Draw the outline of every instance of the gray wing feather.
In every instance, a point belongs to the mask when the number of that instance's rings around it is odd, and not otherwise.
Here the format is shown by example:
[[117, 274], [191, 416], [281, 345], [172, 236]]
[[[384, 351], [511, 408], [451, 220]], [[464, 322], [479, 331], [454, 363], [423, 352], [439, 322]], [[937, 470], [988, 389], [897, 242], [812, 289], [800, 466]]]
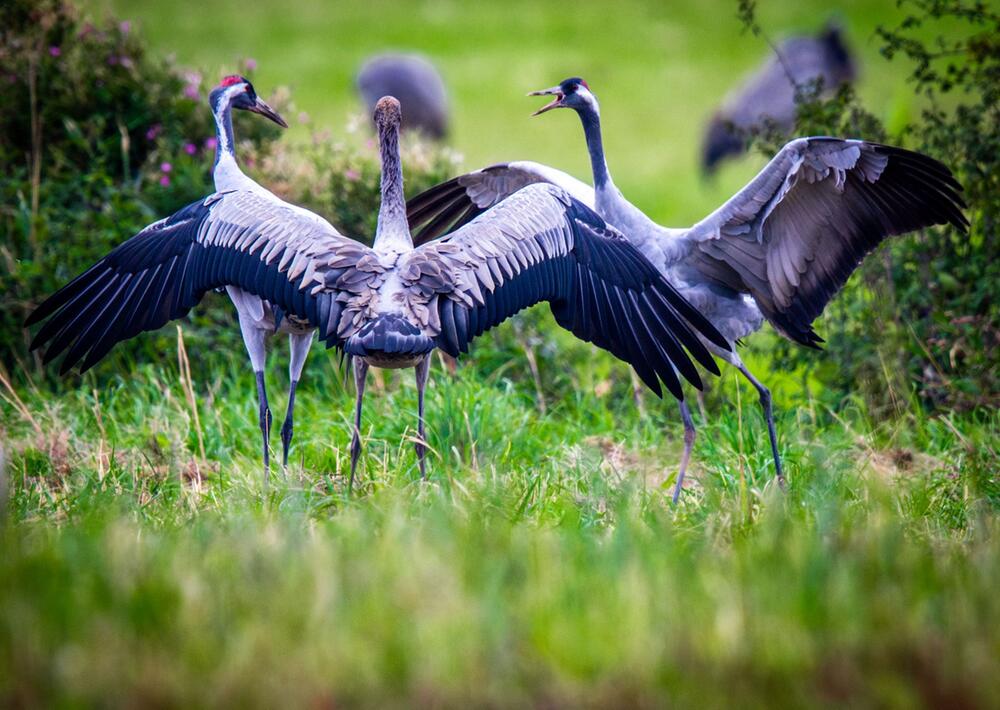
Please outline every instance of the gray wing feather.
[[885, 238], [935, 224], [949, 223], [963, 230], [967, 223], [962, 211], [961, 187], [943, 164], [919, 153], [862, 141], [817, 137], [798, 139], [787, 144], [749, 184], [712, 214], [678, 236], [687, 253], [682, 262], [699, 270], [708, 279], [735, 290], [750, 293], [770, 322], [792, 339], [812, 347], [821, 341], [810, 326], [865, 256]]
[[418, 246], [460, 227], [528, 185], [540, 183], [555, 184], [580, 202], [593, 209], [595, 205], [595, 195], [592, 187], [566, 173], [531, 160], [497, 164], [459, 176], [431, 188], [407, 201], [407, 215], [414, 238], [414, 243]]
[[47, 344], [46, 361], [67, 350], [61, 369], [65, 371], [80, 361], [84, 371], [101, 359], [115, 344], [185, 315], [208, 290], [230, 285], [271, 302], [317, 327], [330, 345], [343, 345], [341, 334], [352, 332], [344, 323], [366, 308], [372, 297], [371, 285], [382, 273], [376, 269], [350, 288], [341, 289], [335, 285], [372, 251], [367, 246], [343, 236], [321, 218], [270, 196], [249, 191], [235, 191], [213, 194], [140, 231], [37, 307], [25, 325], [46, 321], [33, 340], [33, 349]]
[[[264, 265], [276, 265], [279, 273], [311, 296], [325, 301], [327, 317], [321, 322], [309, 321], [320, 330], [320, 337], [326, 339], [329, 345], [340, 345], [354, 333], [373, 298], [384, 273], [373, 251], [367, 246], [338, 232], [334, 226], [320, 216], [271, 196], [253, 191], [237, 191], [224, 196], [213, 208], [201, 241], [206, 245], [228, 243], [252, 256], [257, 255]], [[213, 242], [213, 234], [232, 232], [233, 238]]]
[[700, 388], [701, 381], [684, 348], [709, 370], [718, 373], [717, 367], [691, 326], [722, 347], [728, 347], [723, 337], [682, 298], [628, 240], [587, 207], [553, 185], [539, 184], [526, 187], [443, 239], [433, 241], [404, 256], [399, 268], [408, 310], [440, 347], [453, 355], [466, 350], [471, 339], [521, 310], [541, 301], [549, 302], [558, 323], [583, 339], [592, 342], [633, 365], [640, 377], [659, 395], [658, 377], [676, 397], [683, 397], [676, 371]]

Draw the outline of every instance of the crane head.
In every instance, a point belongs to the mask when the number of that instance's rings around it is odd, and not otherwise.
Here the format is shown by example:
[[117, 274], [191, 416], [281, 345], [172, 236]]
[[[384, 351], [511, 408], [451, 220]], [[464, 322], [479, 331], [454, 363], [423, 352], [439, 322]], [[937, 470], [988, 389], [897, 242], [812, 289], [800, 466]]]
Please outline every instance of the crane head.
[[402, 119], [402, 112], [400, 103], [394, 96], [384, 96], [379, 99], [374, 108], [373, 117], [375, 124], [380, 128], [393, 126], [398, 128]]
[[288, 125], [280, 115], [264, 101], [258, 97], [250, 81], [241, 75], [230, 75], [223, 78], [218, 85], [210, 94], [210, 102], [215, 110], [221, 107], [219, 101], [228, 101], [232, 108], [244, 110], [262, 115], [286, 129]]
[[528, 96], [551, 95], [555, 97], [551, 102], [534, 112], [532, 117], [557, 108], [571, 108], [578, 111], [597, 111], [597, 100], [586, 81], [579, 77], [572, 77], [563, 81], [557, 86], [529, 93]]

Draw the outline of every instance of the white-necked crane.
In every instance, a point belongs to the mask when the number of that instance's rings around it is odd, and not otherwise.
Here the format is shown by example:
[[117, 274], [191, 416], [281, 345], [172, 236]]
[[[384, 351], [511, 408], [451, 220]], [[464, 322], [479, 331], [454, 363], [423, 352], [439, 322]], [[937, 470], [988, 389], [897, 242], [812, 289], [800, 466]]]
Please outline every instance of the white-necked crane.
[[[287, 334], [290, 348], [289, 369], [290, 382], [286, 415], [280, 432], [282, 443], [282, 467], [287, 468], [289, 451], [294, 429], [294, 406], [297, 387], [313, 340], [314, 328], [302, 319], [284, 312], [266, 299], [233, 285], [226, 285], [226, 291], [236, 308], [242, 337], [255, 375], [266, 482], [270, 467], [269, 439], [272, 421], [265, 384], [266, 347], [268, 339], [280, 333]], [[254, 192], [263, 200], [273, 200], [280, 211], [300, 208], [281, 201], [243, 173], [236, 160], [234, 137], [232, 131], [232, 109], [236, 108], [260, 113], [286, 128], [286, 122], [259, 98], [248, 80], [238, 75], [229, 75], [210, 94], [209, 99], [215, 121], [217, 145], [213, 177], [216, 193], [245, 191]], [[300, 214], [303, 219], [320, 219], [303, 209]]]
[[[109, 321], [102, 331], [99, 320], [118, 310], [113, 322], [120, 328], [144, 325], [141, 330], [156, 329], [168, 320], [163, 313], [147, 313], [143, 309], [151, 307], [178, 309], [180, 303], [166, 304], [164, 292], [157, 296], [152, 285], [162, 290], [174, 289], [178, 299], [186, 285], [177, 280], [192, 277], [186, 261], [167, 260], [169, 251], [156, 255], [153, 250], [177, 247], [186, 235], [177, 234], [195, 224], [188, 220], [199, 212], [192, 208], [211, 205], [219, 221], [211, 223], [212, 228], [230, 230], [255, 225], [266, 234], [280, 234], [283, 221], [293, 228], [297, 219], [305, 225], [314, 224], [321, 235], [325, 222], [318, 216], [282, 201], [244, 174], [236, 161], [232, 117], [233, 108], [261, 114], [284, 128], [287, 124], [280, 115], [258, 97], [250, 81], [239, 75], [226, 75], [208, 96], [216, 128], [216, 152], [213, 172], [214, 194], [169, 218], [153, 224], [43, 304], [27, 320], [29, 326], [59, 310], [59, 314], [37, 333], [31, 347], [37, 348], [54, 338], [43, 359], [47, 362], [75, 342], [60, 368], [63, 374], [83, 358], [80, 370], [85, 371], [97, 363], [114, 343], [136, 334], [117, 331]], [[237, 311], [242, 336], [255, 374], [266, 481], [269, 471], [269, 437], [272, 419], [264, 380], [267, 340], [280, 332], [290, 336], [290, 386], [287, 412], [282, 428], [283, 466], [287, 466], [289, 448], [292, 439], [295, 393], [315, 330], [303, 319], [285, 312], [273, 303], [233, 282], [223, 284]], [[90, 312], [82, 309], [85, 295], [111, 299], [92, 322], [87, 322]], [[94, 286], [100, 272], [107, 278], [118, 271], [114, 291], [109, 280], [102, 291], [82, 290], [86, 286]], [[152, 271], [129, 272], [130, 260], [145, 263], [151, 258], [157, 260]], [[125, 304], [135, 308], [131, 314], [123, 311]]]
[[[755, 386], [765, 415], [777, 479], [784, 485], [770, 392], [746, 367], [735, 350], [736, 342], [758, 330], [766, 319], [782, 336], [817, 350], [822, 340], [810, 325], [865, 257], [887, 237], [946, 222], [962, 230], [968, 225], [962, 211], [961, 186], [943, 164], [925, 155], [895, 147], [854, 140], [823, 137], [800, 138], [787, 143], [753, 180], [722, 206], [690, 228], [671, 229], [655, 223], [624, 197], [611, 180], [603, 149], [598, 101], [584, 80], [573, 77], [552, 88], [530, 93], [556, 97], [533, 115], [557, 108], [574, 108], [582, 122], [592, 166], [594, 188], [557, 169], [527, 161], [499, 164], [451, 179], [409, 200], [409, 216], [419, 246], [457, 227], [521, 189], [540, 183], [554, 183], [595, 210], [609, 223], [624, 233], [682, 295], [716, 326], [732, 346], [725, 351], [706, 341], [707, 346], [736, 368]], [[684, 447], [673, 497], [678, 500], [695, 436], [694, 422], [683, 399], [678, 399], [685, 430]]]
[[338, 347], [353, 357], [357, 395], [351, 447], [351, 485], [360, 451], [360, 416], [368, 366], [387, 368], [416, 367], [418, 393], [418, 440], [416, 448], [421, 474], [425, 474], [424, 390], [434, 347], [454, 356], [465, 351], [473, 338], [525, 308], [546, 300], [561, 326], [630, 363], [648, 386], [660, 395], [660, 381], [677, 397], [684, 397], [677, 372], [697, 387], [702, 383], [688, 353], [713, 373], [719, 370], [698, 334], [724, 352], [728, 344], [715, 328], [681, 297], [627, 239], [588, 208], [554, 185], [533, 185], [492, 208], [446, 238], [415, 249], [407, 223], [398, 142], [400, 110], [397, 100], [387, 96], [377, 104], [375, 114], [382, 164], [381, 203], [373, 247], [344, 236], [322, 218], [281, 201], [258, 186], [241, 183], [192, 204], [131, 238], [38, 307], [29, 323], [49, 318], [32, 343], [36, 347], [51, 341], [46, 359], [68, 348], [63, 370], [82, 360], [85, 367], [95, 364], [115, 343], [184, 315], [210, 289], [231, 285], [265, 300], [317, 328], [329, 347]]

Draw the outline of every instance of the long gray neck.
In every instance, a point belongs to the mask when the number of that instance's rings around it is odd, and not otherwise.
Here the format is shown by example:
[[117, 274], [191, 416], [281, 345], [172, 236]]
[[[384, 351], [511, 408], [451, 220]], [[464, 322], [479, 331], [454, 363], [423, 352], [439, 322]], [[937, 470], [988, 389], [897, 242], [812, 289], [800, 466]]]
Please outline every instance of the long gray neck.
[[611, 180], [604, 153], [601, 130], [599, 112], [591, 106], [578, 112], [582, 122], [591, 163], [595, 189], [600, 190], [610, 184]]
[[613, 182], [605, 158], [602, 140], [599, 109], [595, 101], [594, 105], [579, 111], [591, 160], [595, 192], [595, 205], [597, 213], [603, 218], [623, 230], [632, 230], [629, 235], [633, 241], [638, 233], [648, 231], [653, 225], [649, 218], [627, 200]]
[[236, 161], [232, 121], [232, 100], [228, 94], [223, 94], [218, 99], [213, 111], [216, 127], [216, 153], [213, 174], [216, 190], [228, 188], [232, 183], [244, 177]]
[[406, 216], [406, 208], [403, 193], [403, 177], [399, 149], [399, 125], [388, 121], [379, 125], [379, 141], [381, 164], [381, 201], [374, 244], [374, 248], [393, 246], [412, 251], [413, 245]]

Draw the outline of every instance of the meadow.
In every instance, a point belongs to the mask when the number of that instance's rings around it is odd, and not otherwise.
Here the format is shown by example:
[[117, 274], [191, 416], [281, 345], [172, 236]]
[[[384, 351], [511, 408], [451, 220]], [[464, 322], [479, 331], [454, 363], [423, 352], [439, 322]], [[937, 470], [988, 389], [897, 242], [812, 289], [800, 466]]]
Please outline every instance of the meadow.
[[[670, 500], [683, 433], [674, 403], [636, 394], [624, 365], [559, 331], [544, 305], [482, 337], [454, 374], [435, 361], [428, 390], [429, 480], [420, 482], [413, 452], [417, 396], [409, 371], [370, 377], [363, 425], [365, 449], [354, 494], [345, 490], [353, 387], [334, 353], [315, 346], [297, 395], [295, 438], [289, 468], [262, 481], [254, 385], [235, 323], [209, 337], [187, 320], [163, 329], [157, 358], [128, 351], [85, 374], [59, 379], [32, 365], [0, 372], [0, 705], [15, 707], [279, 706], [358, 707], [997, 707], [1000, 703], [1000, 415], [994, 407], [933, 409], [886, 366], [864, 389], [883, 391], [887, 406], [875, 406], [858, 392], [830, 389], [822, 375], [779, 356], [777, 335], [766, 329], [748, 340], [742, 356], [773, 390], [789, 490], [778, 490], [755, 392], [731, 369], [709, 382], [688, 482], [677, 507]], [[701, 121], [732, 81], [767, 51], [762, 41], [742, 33], [730, 3], [607, 3], [470, 5], [443, 1], [406, 5], [383, 2], [272, 4], [116, 1], [87, 8], [131, 19], [151, 49], [214, 76], [253, 56], [258, 89], [288, 84], [296, 110], [307, 113], [286, 140], [308, 141], [311, 131], [358, 122], [350, 78], [364, 54], [387, 46], [426, 51], [439, 62], [453, 95], [454, 145], [468, 168], [503, 159], [532, 158], [587, 176], [582, 137], [572, 115], [526, 119], [534, 103], [522, 95], [576, 73], [586, 77], [603, 102], [609, 154], [619, 187], [653, 217], [677, 224], [696, 219], [737, 189], [762, 163], [758, 155], [731, 165], [712, 183], [700, 180], [695, 166]], [[864, 63], [860, 94], [890, 127], [915, 109], [899, 65], [879, 60], [871, 29], [896, 17], [892, 4], [865, 0], [839, 10]], [[780, 2], [760, 6], [760, 21], [775, 30], [813, 29], [826, 18], [827, 4]], [[272, 351], [267, 376], [275, 422], [285, 413], [286, 347]], [[846, 338], [833, 307], [818, 324], [819, 332]], [[884, 325], [873, 314], [865, 336], [877, 340]]]

